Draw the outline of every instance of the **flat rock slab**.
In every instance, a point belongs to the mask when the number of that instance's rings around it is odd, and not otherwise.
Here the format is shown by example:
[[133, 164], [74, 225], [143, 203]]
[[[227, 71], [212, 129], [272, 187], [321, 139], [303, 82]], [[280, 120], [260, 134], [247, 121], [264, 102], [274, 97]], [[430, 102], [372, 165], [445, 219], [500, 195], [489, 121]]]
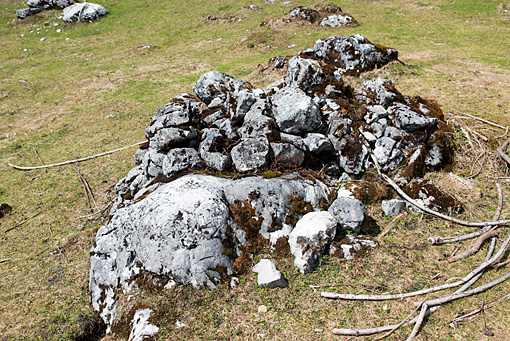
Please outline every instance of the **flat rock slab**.
[[63, 20], [66, 22], [87, 21], [91, 22], [102, 16], [108, 15], [108, 11], [102, 6], [97, 4], [85, 2], [83, 3], [77, 3], [65, 8], [63, 12]]
[[328, 210], [329, 212], [336, 220], [338, 222], [339, 228], [345, 231], [354, 231], [355, 233], [359, 233], [365, 215], [366, 209], [362, 202], [357, 199], [344, 196], [339, 197], [333, 202]]
[[254, 266], [253, 271], [258, 273], [257, 284], [262, 287], [269, 288], [275, 288], [277, 287], [284, 288], [288, 286], [288, 282], [287, 281], [282, 274], [276, 267], [273, 262], [267, 259], [263, 259]]

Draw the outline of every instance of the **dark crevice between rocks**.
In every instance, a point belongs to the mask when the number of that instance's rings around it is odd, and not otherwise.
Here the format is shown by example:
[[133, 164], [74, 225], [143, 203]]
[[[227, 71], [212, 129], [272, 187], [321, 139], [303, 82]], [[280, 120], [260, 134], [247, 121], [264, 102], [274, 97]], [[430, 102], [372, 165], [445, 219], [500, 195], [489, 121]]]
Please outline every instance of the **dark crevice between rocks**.
[[79, 331], [75, 332], [72, 338], [73, 341], [97, 341], [101, 340], [106, 333], [107, 326], [98, 314], [92, 314], [80, 313], [76, 319], [79, 324]]

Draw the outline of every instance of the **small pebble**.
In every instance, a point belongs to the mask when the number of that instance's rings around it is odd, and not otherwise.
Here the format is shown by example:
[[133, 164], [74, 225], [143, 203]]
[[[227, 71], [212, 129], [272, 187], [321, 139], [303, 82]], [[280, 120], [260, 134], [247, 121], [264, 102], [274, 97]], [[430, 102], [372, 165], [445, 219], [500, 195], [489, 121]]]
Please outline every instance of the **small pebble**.
[[56, 32], [59, 33], [61, 32], [61, 29], [57, 29]]
[[22, 51], [26, 51], [25, 52], [29, 50], [26, 48]]
[[24, 34], [21, 34], [21, 37], [24, 37]]
[[39, 40], [42, 42], [46, 40], [46, 39], [44, 37]]
[[66, 41], [69, 41], [70, 39], [71, 38], [66, 38]]
[[323, 332], [323, 329], [318, 328], [317, 327], [314, 331], [318, 333], [321, 332]]
[[267, 308], [265, 305], [260, 305], [258, 308], [258, 312], [261, 313], [266, 313], [268, 309]]

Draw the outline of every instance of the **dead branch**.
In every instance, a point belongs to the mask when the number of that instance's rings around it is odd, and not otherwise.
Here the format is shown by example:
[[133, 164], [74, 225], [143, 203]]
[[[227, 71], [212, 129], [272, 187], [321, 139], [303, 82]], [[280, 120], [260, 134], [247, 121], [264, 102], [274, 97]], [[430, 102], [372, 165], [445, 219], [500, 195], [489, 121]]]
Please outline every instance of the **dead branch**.
[[99, 157], [111, 154], [143, 144], [147, 142], [148, 141], [142, 141], [129, 146], [113, 150], [98, 154], [83, 158], [72, 160], [70, 160], [58, 163], [41, 166], [24, 167], [15, 165], [10, 163], [8, 163], [8, 165], [15, 169], [20, 170], [24, 170], [22, 171], [29, 170], [40, 169], [53, 167], [65, 165], [85, 161]]
[[474, 116], [466, 113], [463, 113], [463, 116], [455, 115], [454, 118], [462, 118], [466, 119], [469, 118], [474, 119], [487, 124], [497, 127], [504, 130], [504, 129], [508, 129], [508, 127], [505, 127], [493, 122], [483, 119], [479, 117]]
[[501, 147], [497, 149], [497, 151], [501, 158], [505, 161], [510, 165], [510, 158], [505, 152], [506, 148], [510, 142], [510, 139], [508, 139]]
[[[495, 226], [486, 226], [478, 231], [465, 235], [461, 236], [451, 237], [442, 237], [432, 236], [428, 237], [428, 242], [433, 245], [439, 245], [447, 243], [455, 242], [463, 240], [470, 239], [480, 236], [485, 233], [497, 227]], [[496, 210], [495, 214], [492, 220], [494, 222], [499, 220], [501, 214], [503, 203], [503, 198], [501, 186], [499, 183], [496, 183], [498, 194], [498, 206]]]
[[[477, 308], [468, 312], [463, 315], [456, 316], [454, 317], [449, 321], [448, 322], [449, 324], [454, 323], [462, 322], [464, 320], [474, 316], [482, 311], [482, 308]], [[510, 293], [507, 294], [502, 296], [493, 301], [486, 305], [484, 305], [483, 309], [488, 309], [492, 307], [495, 303], [498, 303], [503, 300], [510, 298]]]
[[508, 125], [505, 132], [505, 133], [501, 135], [497, 136], [494, 137], [497, 139], [502, 138], [506, 136], [508, 133], [509, 129]]
[[478, 252], [481, 247], [486, 240], [495, 237], [499, 234], [499, 230], [491, 230], [481, 235], [469, 249], [463, 252], [456, 256], [453, 256], [448, 259], [448, 262], [451, 263], [468, 257]]
[[388, 224], [388, 225], [385, 229], [378, 237], [379, 240], [385, 236], [393, 227], [394, 229], [395, 223], [396, 221], [401, 218], [407, 216], [407, 212], [403, 212], [399, 214]]
[[480, 265], [463, 278], [453, 283], [449, 283], [434, 287], [407, 293], [403, 293], [387, 295], [364, 295], [342, 294], [327, 292], [322, 292], [321, 296], [325, 298], [347, 300], [366, 300], [371, 301], [390, 300], [399, 299], [421, 295], [456, 287], [465, 283], [469, 283], [470, 280], [501, 257], [510, 241], [510, 236], [505, 239], [505, 240], [501, 247], [495, 255], [489, 259], [487, 259]]
[[5, 258], [7, 259], [2, 259], [0, 260], [0, 264], [11, 261], [11, 258]]
[[90, 212], [93, 212], [93, 210], [87, 189], [84, 182], [83, 182], [81, 174], [79, 170], [76, 166], [73, 165], [79, 177], [79, 180], [83, 190], [85, 193], [85, 195]]
[[15, 229], [41, 214], [54, 206], [54, 203], [55, 201], [58, 197], [52, 200], [50, 204], [33, 215], [19, 223], [4, 231], [4, 233], [10, 232], [10, 231]]
[[[469, 222], [459, 219], [451, 217], [435, 211], [417, 202], [400, 189], [400, 187], [390, 178], [386, 174], [381, 173], [380, 175], [383, 180], [387, 182], [390, 186], [394, 188], [401, 197], [408, 202], [419, 209], [425, 212], [435, 216], [460, 225], [474, 227], [479, 227], [494, 226], [506, 224], [510, 224], [510, 220], [502, 220], [487, 222]], [[432, 236], [428, 239], [433, 238]]]

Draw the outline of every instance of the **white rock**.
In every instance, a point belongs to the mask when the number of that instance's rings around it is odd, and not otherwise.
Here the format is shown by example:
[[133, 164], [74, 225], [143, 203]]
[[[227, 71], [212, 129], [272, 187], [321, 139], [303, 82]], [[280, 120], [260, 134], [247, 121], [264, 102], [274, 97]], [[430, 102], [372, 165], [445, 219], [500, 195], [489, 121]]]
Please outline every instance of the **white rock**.
[[44, 37], [39, 40], [42, 42], [46, 40], [46, 39]]
[[253, 267], [253, 271], [258, 273], [258, 285], [262, 287], [269, 288], [274, 288], [279, 287], [284, 288], [288, 286], [287, 282], [281, 273], [272, 262], [268, 259], [263, 259]]
[[153, 336], [159, 331], [159, 327], [151, 324], [148, 320], [152, 311], [151, 309], [143, 309], [135, 312], [132, 323], [133, 325], [128, 341], [141, 341], [145, 339]]
[[382, 208], [385, 214], [389, 216], [395, 216], [402, 212], [405, 208], [406, 206], [406, 202], [402, 200], [394, 199], [390, 200], [383, 200], [382, 203]]
[[291, 252], [295, 257], [294, 265], [301, 269], [301, 273], [308, 273], [312, 272], [319, 262], [320, 258], [324, 252], [325, 248], [332, 242], [336, 234], [337, 221], [329, 212], [325, 211], [319, 212], [310, 212], [303, 216], [297, 223], [294, 229], [289, 236], [289, 243]]

